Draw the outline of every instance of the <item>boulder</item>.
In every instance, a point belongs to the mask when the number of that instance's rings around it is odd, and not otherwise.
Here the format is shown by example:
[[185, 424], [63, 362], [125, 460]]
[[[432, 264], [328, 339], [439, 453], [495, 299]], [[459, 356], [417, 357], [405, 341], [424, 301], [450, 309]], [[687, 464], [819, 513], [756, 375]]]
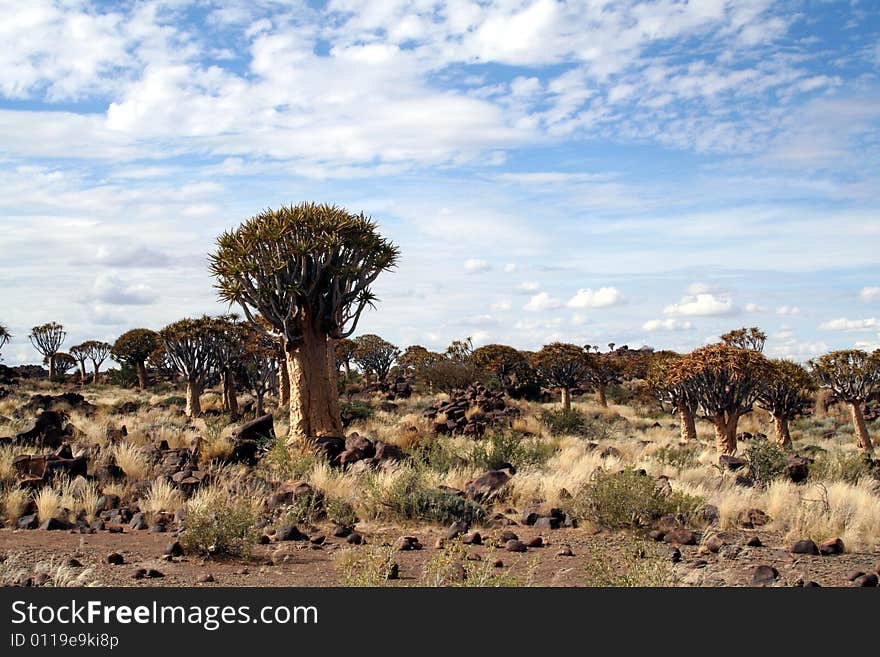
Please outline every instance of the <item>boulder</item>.
[[693, 531], [683, 528], [677, 528], [666, 533], [663, 538], [663, 542], [679, 545], [697, 545], [696, 535]]
[[266, 414], [238, 426], [232, 433], [233, 438], [237, 441], [252, 441], [258, 444], [264, 444], [275, 438], [274, 421], [272, 414]]
[[345, 450], [345, 440], [337, 437], [325, 437], [316, 437], [312, 443], [317, 454], [321, 455], [333, 464], [338, 464], [338, 458]]
[[791, 554], [818, 555], [820, 554], [819, 548], [813, 540], [809, 539], [802, 539], [795, 542], [790, 549]]
[[827, 556], [838, 555], [843, 554], [845, 550], [844, 544], [841, 538], [838, 537], [834, 537], [821, 542], [818, 546], [820, 554]]
[[709, 552], [714, 553], [718, 553], [725, 544], [723, 540], [717, 535], [713, 535], [705, 541], [704, 545]]
[[516, 539], [509, 539], [505, 544], [505, 550], [509, 552], [527, 552], [527, 546], [522, 542]]
[[755, 567], [752, 576], [752, 584], [757, 585], [772, 584], [779, 576], [779, 572], [774, 566], [763, 564]]
[[766, 525], [772, 520], [762, 509], [752, 508], [740, 512], [737, 516], [737, 523], [744, 528], [752, 528]]
[[47, 410], [40, 413], [37, 417], [32, 427], [28, 430], [17, 434], [15, 438], [16, 442], [34, 443], [41, 447], [53, 449], [58, 447], [72, 436], [72, 425], [64, 425], [68, 415], [60, 411]]
[[878, 587], [878, 575], [872, 573], [862, 575], [853, 580], [853, 585], [857, 587]]
[[276, 541], [308, 541], [309, 537], [298, 529], [298, 527], [294, 525], [285, 525], [276, 529], [275, 537]]
[[301, 503], [308, 503], [313, 509], [323, 509], [324, 494], [321, 490], [313, 488], [310, 484], [302, 481], [288, 481], [280, 485], [268, 498], [267, 505], [270, 510], [283, 506]]
[[478, 502], [485, 502], [497, 496], [509, 481], [511, 477], [516, 471], [512, 468], [499, 470], [491, 470], [467, 482], [465, 486], [465, 493], [468, 498]]
[[805, 481], [809, 475], [809, 466], [812, 462], [812, 459], [795, 455], [789, 457], [787, 461], [786, 470], [787, 475], [792, 482], [797, 483]]

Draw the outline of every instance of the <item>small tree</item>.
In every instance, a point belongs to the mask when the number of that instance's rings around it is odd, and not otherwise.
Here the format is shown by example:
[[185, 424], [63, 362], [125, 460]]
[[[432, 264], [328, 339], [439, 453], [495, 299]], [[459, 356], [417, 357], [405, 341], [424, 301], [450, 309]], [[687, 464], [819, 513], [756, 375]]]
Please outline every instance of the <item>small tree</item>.
[[73, 356], [68, 353], [62, 352], [56, 352], [53, 359], [55, 373], [52, 378], [60, 379], [64, 377], [72, 370], [77, 367], [77, 361]]
[[521, 383], [524, 374], [528, 369], [529, 365], [526, 355], [512, 347], [498, 344], [491, 344], [480, 347], [473, 351], [472, 357], [475, 365], [488, 375], [496, 379], [505, 391], [510, 391], [517, 383]]
[[615, 352], [599, 353], [589, 353], [585, 347], [585, 353], [588, 365], [585, 375], [586, 380], [596, 389], [598, 403], [603, 407], [607, 407], [607, 400], [606, 393], [608, 386], [619, 382], [623, 369], [623, 363]]
[[54, 378], [56, 371], [55, 357], [64, 341], [66, 334], [62, 325], [55, 322], [51, 322], [38, 326], [34, 327], [28, 337], [36, 350], [43, 355], [49, 367], [49, 375], [50, 379]]
[[[2, 352], [3, 347], [13, 338], [12, 334], [10, 333], [5, 325], [0, 324], [0, 352]], [[1, 356], [0, 360], [2, 360]]]
[[723, 343], [728, 345], [759, 352], [763, 352], [764, 347], [767, 337], [765, 333], [756, 327], [743, 328], [732, 330], [722, 335], [721, 339]]
[[395, 265], [399, 249], [378, 234], [377, 226], [362, 214], [356, 215], [336, 206], [306, 203], [263, 212], [247, 221], [237, 229], [219, 236], [217, 250], [209, 257], [221, 299], [240, 305], [246, 317], [253, 323], [258, 312], [283, 337], [290, 385], [290, 438], [302, 440], [317, 436], [341, 436], [343, 432], [338, 397], [334, 341], [348, 337], [354, 332], [363, 310], [375, 301], [371, 286], [378, 276]]
[[238, 415], [238, 406], [235, 373], [242, 361], [244, 354], [244, 327], [235, 315], [227, 315], [215, 319], [215, 327], [218, 337], [216, 348], [216, 355], [222, 383], [223, 409], [233, 416]]
[[145, 389], [148, 384], [148, 378], [145, 363], [150, 356], [162, 343], [160, 336], [154, 331], [143, 328], [137, 328], [129, 331], [120, 336], [115, 342], [111, 350], [111, 357], [120, 364], [135, 368], [137, 373], [139, 389]]
[[873, 454], [873, 446], [861, 406], [869, 399], [880, 391], [880, 351], [870, 354], [861, 350], [841, 350], [826, 354], [810, 362], [813, 373], [820, 387], [830, 390], [836, 399], [849, 405], [859, 448], [869, 454]]
[[379, 383], [385, 382], [393, 364], [401, 352], [399, 348], [375, 334], [366, 334], [355, 338], [356, 347], [354, 357], [355, 361], [363, 372], [367, 374], [372, 374]]
[[412, 345], [407, 347], [397, 359], [397, 364], [401, 372], [405, 376], [410, 376], [424, 379], [425, 368], [438, 361], [444, 358], [442, 354], [430, 351], [426, 348], [420, 345]]
[[700, 411], [714, 423], [718, 451], [722, 454], [735, 454], [737, 447], [737, 426], [739, 418], [752, 410], [769, 370], [768, 362], [758, 351], [736, 347], [726, 344], [714, 344], [693, 351], [671, 366], [671, 383], [675, 385], [686, 382], [692, 386]]
[[283, 355], [278, 338], [266, 333], [247, 326], [244, 331], [244, 352], [241, 365], [241, 371], [248, 386], [253, 392], [256, 398], [256, 406], [255, 411], [257, 416], [264, 415], [264, 401], [267, 393], [278, 388], [278, 359]]
[[347, 338], [343, 338], [335, 341], [334, 347], [337, 362], [344, 368], [345, 378], [348, 379], [351, 377], [351, 364], [353, 360], [357, 346], [354, 340]]
[[647, 382], [657, 397], [662, 407], [668, 405], [674, 413], [679, 414], [680, 424], [680, 435], [683, 442], [691, 442], [697, 439], [695, 420], [695, 415], [698, 405], [698, 400], [693, 382], [687, 377], [680, 375], [672, 376], [682, 358], [681, 354], [669, 351], [661, 351], [652, 355], [647, 374]]
[[759, 394], [758, 405], [770, 413], [774, 423], [777, 445], [782, 448], [790, 448], [792, 443], [789, 427], [789, 422], [799, 416], [808, 413], [814, 404], [815, 383], [806, 369], [797, 363], [785, 360], [772, 360], [767, 379]]
[[88, 358], [85, 347], [85, 342], [83, 344], [72, 346], [69, 351], [70, 355], [74, 358], [79, 367], [80, 373], [80, 384], [85, 386], [86, 378], [86, 362]]
[[556, 342], [545, 346], [531, 357], [531, 365], [536, 371], [541, 380], [548, 386], [559, 389], [563, 408], [568, 411], [571, 407], [571, 389], [580, 386], [585, 380], [589, 366], [585, 351], [576, 345]]
[[168, 325], [159, 332], [167, 354], [176, 369], [186, 380], [186, 415], [192, 417], [201, 415], [200, 398], [209, 376], [220, 367], [218, 346], [224, 337], [216, 319], [206, 316], [196, 319], [187, 318]]
[[470, 360], [474, 350], [472, 337], [468, 337], [462, 340], [455, 340], [448, 346], [444, 354], [446, 357], [456, 361], [463, 362]]

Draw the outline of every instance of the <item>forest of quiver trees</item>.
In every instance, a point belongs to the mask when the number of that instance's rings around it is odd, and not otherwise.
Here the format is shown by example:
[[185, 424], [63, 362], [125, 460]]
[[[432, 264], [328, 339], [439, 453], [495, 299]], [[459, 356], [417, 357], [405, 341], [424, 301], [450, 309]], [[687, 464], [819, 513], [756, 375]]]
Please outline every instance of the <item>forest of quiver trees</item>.
[[[790, 422], [829, 404], [845, 404], [850, 410], [859, 448], [869, 455], [874, 451], [864, 415], [864, 405], [880, 398], [880, 351], [844, 350], [824, 354], [803, 366], [795, 362], [769, 359], [762, 354], [766, 335], [755, 327], [729, 331], [719, 341], [684, 354], [609, 344], [607, 352], [594, 345], [552, 343], [533, 353], [497, 343], [474, 348], [469, 339], [453, 342], [443, 354], [415, 344], [402, 350], [379, 336], [367, 333], [353, 338], [363, 311], [377, 300], [370, 289], [380, 274], [396, 267], [399, 249], [380, 235], [374, 221], [336, 206], [306, 203], [262, 212], [218, 238], [209, 263], [220, 296], [235, 314], [184, 318], [157, 330], [138, 328], [125, 332], [112, 344], [92, 339], [64, 350], [67, 334], [63, 325], [53, 322], [33, 327], [28, 337], [47, 365], [50, 380], [77, 380], [81, 386], [100, 382], [102, 365], [109, 357], [122, 367], [103, 374], [107, 381], [147, 388], [155, 376], [185, 385], [187, 416], [201, 414], [200, 394], [209, 386], [221, 385], [224, 410], [236, 417], [239, 413], [238, 392], [251, 392], [257, 416], [265, 411], [267, 402], [289, 409], [289, 443], [300, 443], [322, 436], [344, 436], [339, 395], [356, 381], [381, 391], [395, 385], [419, 385], [429, 392], [455, 393], [480, 382], [515, 398], [541, 399], [551, 394], [568, 410], [574, 394], [595, 394], [597, 402], [605, 407], [609, 390], [622, 387], [649, 398], [680, 419], [682, 441], [695, 441], [698, 418], [713, 423], [719, 455], [736, 453], [738, 420], [758, 407], [770, 415], [779, 447], [791, 447]], [[13, 336], [0, 324], [0, 351]]]

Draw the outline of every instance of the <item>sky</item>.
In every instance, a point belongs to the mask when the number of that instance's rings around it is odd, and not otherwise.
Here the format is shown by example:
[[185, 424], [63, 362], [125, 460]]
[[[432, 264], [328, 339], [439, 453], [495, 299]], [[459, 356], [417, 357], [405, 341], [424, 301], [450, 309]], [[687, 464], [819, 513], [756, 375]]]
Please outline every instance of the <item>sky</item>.
[[40, 362], [26, 335], [37, 324], [58, 320], [68, 331], [66, 347], [87, 339], [111, 340], [132, 327], [158, 328], [183, 317], [229, 310], [218, 301], [206, 260], [217, 236], [266, 208], [304, 201], [335, 203], [370, 216], [401, 249], [399, 266], [376, 281], [377, 307], [364, 313], [357, 332], [377, 333], [402, 347], [416, 343], [437, 350], [462, 337], [532, 349], [555, 340], [690, 350], [735, 327], [757, 325], [768, 333], [767, 354], [802, 361], [832, 348], [880, 348], [880, 7], [874, 0], [606, 0], [485, 2], [413, 0], [80, 2], [0, 0], [0, 320], [15, 337], [1, 352], [4, 363]]

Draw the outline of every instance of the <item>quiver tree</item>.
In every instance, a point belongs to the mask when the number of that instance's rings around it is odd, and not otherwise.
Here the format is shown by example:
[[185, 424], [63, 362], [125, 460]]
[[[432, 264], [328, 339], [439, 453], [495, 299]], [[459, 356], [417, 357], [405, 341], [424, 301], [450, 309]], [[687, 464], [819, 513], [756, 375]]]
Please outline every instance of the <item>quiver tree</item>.
[[585, 351], [577, 345], [557, 342], [545, 346], [539, 351], [532, 355], [530, 363], [544, 384], [549, 387], [556, 388], [560, 391], [563, 408], [568, 411], [571, 407], [571, 390], [581, 385], [585, 380], [589, 366]]
[[715, 344], [700, 348], [688, 354], [670, 366], [670, 380], [673, 385], [686, 382], [692, 386], [699, 409], [715, 426], [716, 442], [719, 453], [730, 455], [735, 453], [737, 448], [737, 426], [739, 418], [752, 410], [769, 370], [768, 361], [757, 351], [724, 344]]
[[677, 372], [676, 367], [683, 357], [679, 354], [669, 351], [660, 351], [652, 355], [651, 361], [647, 373], [647, 383], [653, 391], [662, 407], [669, 406], [673, 412], [679, 415], [681, 440], [685, 442], [691, 442], [697, 439], [695, 416], [698, 402], [692, 381], [681, 373]]
[[588, 366], [585, 373], [585, 380], [595, 388], [598, 402], [602, 407], [607, 407], [607, 399], [606, 394], [608, 386], [619, 382], [623, 369], [623, 363], [615, 352], [599, 353], [589, 353], [585, 347], [585, 355]]
[[38, 326], [34, 327], [28, 337], [36, 350], [43, 356], [49, 367], [49, 375], [50, 379], [54, 377], [56, 372], [55, 356], [58, 352], [66, 336], [63, 326], [55, 322], [51, 322]]
[[72, 370], [77, 367], [77, 359], [72, 356], [71, 354], [63, 352], [56, 352], [52, 360], [54, 363], [55, 377], [64, 377]]
[[12, 334], [8, 330], [6, 326], [0, 324], [0, 354], [3, 348], [12, 338]]
[[335, 341], [334, 347], [337, 363], [343, 367], [346, 379], [351, 378], [351, 366], [357, 346], [354, 340], [348, 338], [344, 338]]
[[111, 358], [123, 365], [136, 369], [139, 389], [145, 389], [148, 384], [147, 372], [145, 362], [156, 349], [162, 345], [162, 340], [156, 332], [145, 328], [137, 328], [129, 331], [120, 336], [115, 342], [111, 350]]
[[442, 354], [430, 351], [426, 348], [420, 345], [412, 345], [407, 347], [397, 359], [397, 365], [402, 375], [418, 378], [424, 378], [425, 368], [426, 368], [444, 358]]
[[447, 348], [444, 354], [449, 359], [460, 362], [466, 362], [470, 361], [474, 350], [473, 345], [473, 341], [471, 337], [466, 337], [465, 339], [453, 341]]
[[80, 373], [80, 384], [85, 386], [86, 378], [86, 362], [88, 359], [84, 343], [83, 344], [72, 346], [69, 351], [70, 355], [74, 358], [79, 367]]
[[773, 420], [777, 444], [783, 448], [790, 448], [792, 443], [789, 427], [789, 422], [799, 416], [808, 413], [814, 404], [814, 395], [816, 384], [806, 369], [797, 363], [785, 360], [771, 360], [767, 378], [759, 393], [758, 406], [769, 412]]
[[334, 341], [349, 337], [355, 330], [362, 311], [376, 300], [370, 288], [380, 273], [394, 267], [399, 249], [378, 234], [376, 224], [362, 214], [356, 215], [336, 206], [306, 203], [265, 211], [218, 238], [216, 251], [209, 257], [221, 299], [241, 306], [246, 317], [253, 323], [258, 312], [283, 337], [290, 388], [290, 438], [303, 440], [315, 436], [341, 436], [343, 432], [339, 406]]
[[766, 334], [756, 327], [743, 328], [732, 330], [720, 336], [723, 343], [727, 345], [755, 351], [762, 352], [767, 338]]
[[364, 374], [371, 374], [379, 384], [385, 382], [396, 359], [401, 353], [399, 348], [375, 334], [365, 334], [354, 339], [356, 346], [354, 357], [355, 361]]
[[201, 414], [200, 397], [210, 375], [219, 369], [220, 364], [218, 359], [219, 345], [223, 338], [218, 321], [214, 318], [204, 316], [196, 319], [183, 319], [166, 326], [159, 333], [169, 359], [177, 371], [186, 381], [186, 416], [193, 417]]
[[215, 328], [218, 338], [216, 348], [216, 355], [222, 386], [223, 409], [234, 416], [238, 416], [238, 406], [235, 375], [244, 354], [244, 338], [243, 325], [234, 314], [215, 318]]
[[522, 383], [524, 373], [528, 370], [529, 366], [526, 355], [512, 347], [498, 344], [491, 344], [480, 347], [473, 351], [472, 358], [475, 365], [484, 373], [495, 378], [504, 390], [508, 392], [518, 384]]
[[242, 357], [240, 370], [246, 383], [257, 399], [255, 410], [257, 416], [264, 415], [264, 402], [266, 394], [278, 388], [278, 365], [279, 357], [283, 356], [278, 338], [250, 327], [245, 327], [244, 334], [244, 352]]
[[869, 454], [873, 454], [873, 446], [861, 406], [880, 390], [880, 353], [869, 354], [861, 350], [841, 350], [826, 354], [810, 362], [812, 372], [821, 388], [830, 390], [836, 399], [849, 405], [858, 443], [858, 447]]

